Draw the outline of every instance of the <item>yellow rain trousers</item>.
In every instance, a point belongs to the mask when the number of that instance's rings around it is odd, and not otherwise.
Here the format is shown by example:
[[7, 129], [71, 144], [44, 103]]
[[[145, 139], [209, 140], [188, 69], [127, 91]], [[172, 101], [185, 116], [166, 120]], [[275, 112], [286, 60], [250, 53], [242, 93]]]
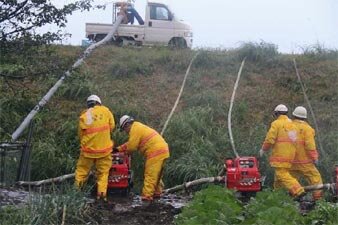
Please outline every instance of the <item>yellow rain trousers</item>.
[[77, 163], [77, 168], [75, 174], [75, 182], [77, 186], [78, 187], [82, 187], [87, 180], [89, 172], [90, 172], [91, 168], [95, 165], [96, 169], [97, 185], [97, 196], [100, 196], [105, 197], [107, 194], [108, 177], [109, 171], [112, 165], [112, 157], [110, 153], [106, 156], [101, 158], [90, 158], [84, 157], [82, 153]]
[[95, 165], [96, 169], [98, 192], [97, 194], [104, 197], [107, 192], [108, 176], [112, 163], [111, 153], [113, 145], [114, 144], [110, 136], [111, 132], [115, 127], [115, 123], [113, 115], [107, 107], [99, 105], [93, 107], [86, 110], [80, 115], [79, 124], [79, 134], [81, 149], [80, 155], [75, 173], [75, 183], [79, 188], [84, 184], [92, 167]]
[[147, 160], [145, 164], [144, 179], [144, 183], [142, 191], [142, 198], [148, 200], [152, 200], [154, 196], [155, 197], [159, 197], [163, 191], [164, 185], [163, 180], [162, 182], [163, 170], [166, 159], [162, 160], [158, 160], [154, 161], [150, 160]]
[[272, 146], [272, 152], [269, 158], [270, 166], [275, 168], [275, 173], [274, 188], [276, 189], [281, 187], [287, 189], [291, 195], [295, 197], [303, 193], [304, 193], [304, 188], [300, 184], [290, 173], [291, 163], [295, 156], [297, 139], [297, 129], [290, 119], [285, 115], [281, 115], [272, 123], [262, 146], [263, 151], [268, 151]]
[[117, 148], [120, 151], [125, 151], [130, 152], [138, 150], [143, 154], [146, 160], [145, 165], [144, 179], [144, 183], [142, 191], [142, 198], [148, 200], [152, 200], [154, 196], [160, 195], [164, 186], [162, 180], [164, 163], [167, 158], [169, 158], [169, 149], [168, 145], [161, 135], [151, 128], [139, 122], [134, 121], [129, 132], [129, 138], [127, 142]]
[[287, 168], [276, 167], [275, 169], [274, 184], [274, 189], [284, 188], [284, 189], [288, 190], [290, 194], [294, 197], [296, 197], [303, 193], [304, 193], [304, 189], [295, 177], [292, 176], [289, 169]]
[[[316, 149], [315, 138], [314, 140], [315, 133], [314, 129], [305, 121], [295, 119], [293, 122], [298, 129], [298, 136], [296, 152], [295, 158], [292, 162], [292, 166], [290, 171], [291, 175], [297, 179], [304, 178], [309, 185], [313, 185], [322, 184], [322, 179], [320, 174], [318, 170], [313, 163], [314, 160], [318, 160], [318, 153]], [[322, 191], [318, 190], [318, 191], [311, 192], [314, 200], [319, 200], [322, 196]]]

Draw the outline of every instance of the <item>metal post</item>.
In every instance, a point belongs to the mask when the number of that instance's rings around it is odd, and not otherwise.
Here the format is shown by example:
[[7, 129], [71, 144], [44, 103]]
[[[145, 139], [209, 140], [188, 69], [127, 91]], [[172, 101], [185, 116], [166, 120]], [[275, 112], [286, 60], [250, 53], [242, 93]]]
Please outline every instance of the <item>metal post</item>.
[[5, 157], [6, 153], [4, 149], [0, 149], [0, 186], [4, 185], [4, 179], [5, 163]]
[[20, 161], [19, 168], [17, 172], [17, 177], [16, 181], [19, 181], [30, 180], [30, 158], [32, 134], [33, 134], [34, 120], [32, 120], [29, 126], [29, 131], [28, 136], [26, 141], [22, 146], [22, 152]]

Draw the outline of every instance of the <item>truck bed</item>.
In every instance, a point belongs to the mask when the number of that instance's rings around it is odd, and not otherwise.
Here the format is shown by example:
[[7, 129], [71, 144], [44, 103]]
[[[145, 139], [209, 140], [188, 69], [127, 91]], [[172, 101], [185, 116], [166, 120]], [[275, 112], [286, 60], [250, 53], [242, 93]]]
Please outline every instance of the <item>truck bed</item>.
[[[125, 24], [121, 24], [118, 28], [116, 34], [119, 36], [131, 36], [135, 38], [135, 40], [140, 39], [138, 38], [143, 38], [144, 34], [144, 25], [135, 25]], [[113, 24], [99, 23], [86, 23], [86, 37], [88, 37], [88, 35], [95, 34], [108, 34], [112, 28]]]

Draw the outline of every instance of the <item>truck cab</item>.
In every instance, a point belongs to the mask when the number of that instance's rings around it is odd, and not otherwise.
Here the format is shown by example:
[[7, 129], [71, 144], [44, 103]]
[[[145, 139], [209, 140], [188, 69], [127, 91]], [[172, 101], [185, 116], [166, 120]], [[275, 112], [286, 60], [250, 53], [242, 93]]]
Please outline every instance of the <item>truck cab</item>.
[[[140, 24], [136, 26], [128, 19], [118, 27], [117, 31], [114, 35], [114, 42], [119, 45], [157, 45], [177, 47], [182, 48], [192, 48], [193, 38], [193, 33], [190, 25], [178, 19], [170, 9], [168, 6], [162, 3], [148, 2], [146, 7], [144, 21], [141, 18], [141, 24], [140, 22], [140, 18], [137, 12], [133, 9], [136, 14], [136, 17]], [[92, 41], [98, 41], [104, 38], [109, 32], [113, 24], [86, 23], [86, 37]], [[118, 9], [114, 13], [115, 19], [122, 11], [121, 3], [113, 3], [117, 5], [113, 7]], [[130, 7], [134, 6], [130, 3], [126, 3]]]

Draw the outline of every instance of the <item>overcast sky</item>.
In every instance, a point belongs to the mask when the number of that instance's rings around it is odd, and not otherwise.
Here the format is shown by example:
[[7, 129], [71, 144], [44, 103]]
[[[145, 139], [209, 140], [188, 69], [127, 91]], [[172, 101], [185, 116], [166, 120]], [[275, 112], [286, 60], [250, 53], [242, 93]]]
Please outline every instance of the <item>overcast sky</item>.
[[[323, 44], [326, 48], [338, 49], [338, 0], [209, 0], [205, 1], [197, 0], [157, 0], [157, 2], [162, 2], [167, 3], [174, 12], [175, 16], [187, 22], [192, 26], [194, 34], [194, 43], [193, 47], [231, 48], [238, 47], [241, 43], [250, 41], [259, 42], [262, 40], [277, 44], [280, 52], [299, 52], [301, 48], [307, 46], [318, 43]], [[111, 23], [112, 19], [112, 4], [107, 4], [106, 10], [96, 10], [89, 12], [78, 12], [69, 17], [66, 31], [72, 34], [71, 38], [67, 43], [77, 45], [81, 45], [81, 40], [85, 38], [85, 22]], [[146, 0], [136, 0], [135, 7], [144, 19]], [[70, 2], [72, 0], [53, 0], [59, 4]], [[103, 4], [110, 1], [95, 0], [93, 4]]]

